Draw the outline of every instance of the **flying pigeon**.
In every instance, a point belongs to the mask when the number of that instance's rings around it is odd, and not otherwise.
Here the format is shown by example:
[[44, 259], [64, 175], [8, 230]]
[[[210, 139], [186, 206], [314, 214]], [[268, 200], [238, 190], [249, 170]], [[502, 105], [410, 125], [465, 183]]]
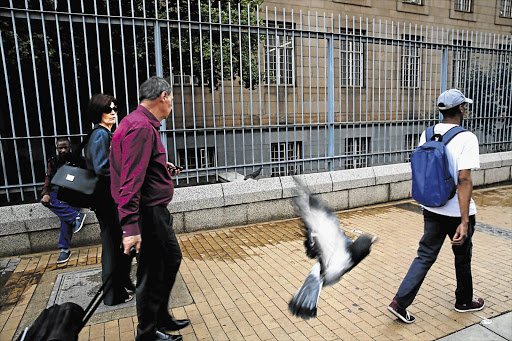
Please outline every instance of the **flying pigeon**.
[[252, 179], [256, 179], [256, 177], [260, 175], [262, 169], [261, 165], [255, 172], [249, 174], [244, 177], [244, 180]]
[[370, 248], [377, 238], [364, 233], [354, 241], [347, 237], [340, 227], [340, 223], [336, 215], [326, 207], [324, 203], [310, 193], [308, 189], [298, 179], [294, 178], [298, 185], [298, 194], [293, 200], [296, 207], [302, 218], [304, 224], [306, 255], [310, 258], [315, 258], [319, 260], [313, 267], [301, 287], [289, 302], [288, 308], [292, 314], [307, 320], [317, 315], [317, 305], [322, 286], [331, 286], [338, 282], [342, 276], [353, 268], [370, 253]]

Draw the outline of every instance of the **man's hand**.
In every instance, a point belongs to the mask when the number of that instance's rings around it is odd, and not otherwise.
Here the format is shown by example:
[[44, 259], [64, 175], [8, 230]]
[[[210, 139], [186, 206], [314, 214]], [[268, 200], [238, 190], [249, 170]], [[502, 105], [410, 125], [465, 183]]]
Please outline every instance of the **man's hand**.
[[167, 169], [170, 171], [171, 175], [172, 176], [179, 175], [181, 171], [181, 168], [177, 167], [172, 163], [171, 162], [167, 162], [166, 165], [167, 165]]
[[463, 244], [468, 236], [468, 223], [466, 223], [460, 222], [462, 223], [458, 226], [454, 236], [451, 242], [452, 245], [456, 245], [459, 246]]
[[130, 250], [132, 246], [135, 246], [136, 253], [140, 253], [139, 252], [141, 244], [141, 235], [139, 234], [137, 235], [130, 236], [126, 237], [123, 237], [123, 242], [124, 254], [129, 255], [130, 255]]
[[41, 204], [46, 207], [50, 207], [52, 205], [50, 195], [46, 194], [42, 197], [41, 202]]

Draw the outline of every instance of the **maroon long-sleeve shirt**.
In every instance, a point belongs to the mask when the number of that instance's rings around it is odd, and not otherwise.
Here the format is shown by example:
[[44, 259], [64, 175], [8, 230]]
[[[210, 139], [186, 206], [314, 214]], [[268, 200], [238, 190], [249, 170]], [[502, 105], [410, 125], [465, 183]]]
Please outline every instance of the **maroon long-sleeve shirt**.
[[111, 190], [114, 201], [118, 204], [119, 216], [124, 237], [140, 234], [139, 223], [139, 209], [141, 205], [152, 206], [167, 204], [172, 200], [174, 187], [172, 179], [166, 165], [167, 159], [166, 152], [159, 135], [158, 130], [160, 124], [152, 113], [141, 105], [122, 120], [113, 135], [110, 151], [111, 185]]

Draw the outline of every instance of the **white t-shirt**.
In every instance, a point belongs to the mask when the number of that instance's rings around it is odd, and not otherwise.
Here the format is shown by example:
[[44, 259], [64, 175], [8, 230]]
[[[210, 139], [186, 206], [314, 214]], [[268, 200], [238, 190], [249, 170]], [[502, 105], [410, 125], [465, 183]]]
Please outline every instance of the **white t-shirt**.
[[[458, 174], [459, 170], [475, 170], [480, 168], [479, 157], [479, 147], [477, 138], [472, 132], [466, 131], [456, 135], [446, 146], [450, 172], [457, 185]], [[454, 194], [456, 195], [451, 199], [442, 207], [428, 207], [422, 206], [427, 210], [442, 215], [454, 217], [461, 217], [458, 199], [458, 194]], [[440, 123], [435, 125], [434, 134], [444, 134], [450, 129], [456, 126], [456, 124]], [[471, 197], [469, 209], [469, 215], [476, 215], [476, 205]], [[426, 142], [425, 130], [420, 137], [419, 146]]]

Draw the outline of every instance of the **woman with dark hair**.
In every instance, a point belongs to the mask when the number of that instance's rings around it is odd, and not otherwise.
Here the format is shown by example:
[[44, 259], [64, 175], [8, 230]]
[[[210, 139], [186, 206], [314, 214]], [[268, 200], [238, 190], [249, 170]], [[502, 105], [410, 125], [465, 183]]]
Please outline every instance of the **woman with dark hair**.
[[105, 289], [104, 304], [111, 306], [131, 301], [132, 297], [126, 290], [133, 291], [136, 289], [130, 279], [131, 257], [124, 254], [121, 249], [122, 237], [122, 232], [119, 221], [117, 208], [110, 191], [110, 170], [109, 155], [112, 136], [111, 129], [116, 122], [117, 112], [117, 101], [113, 96], [105, 94], [96, 94], [89, 100], [88, 111], [88, 118], [95, 126], [86, 140], [84, 149], [87, 168], [100, 177], [94, 196], [94, 210], [100, 226], [102, 247], [102, 279], [104, 283], [111, 273], [116, 270], [109, 285]]

